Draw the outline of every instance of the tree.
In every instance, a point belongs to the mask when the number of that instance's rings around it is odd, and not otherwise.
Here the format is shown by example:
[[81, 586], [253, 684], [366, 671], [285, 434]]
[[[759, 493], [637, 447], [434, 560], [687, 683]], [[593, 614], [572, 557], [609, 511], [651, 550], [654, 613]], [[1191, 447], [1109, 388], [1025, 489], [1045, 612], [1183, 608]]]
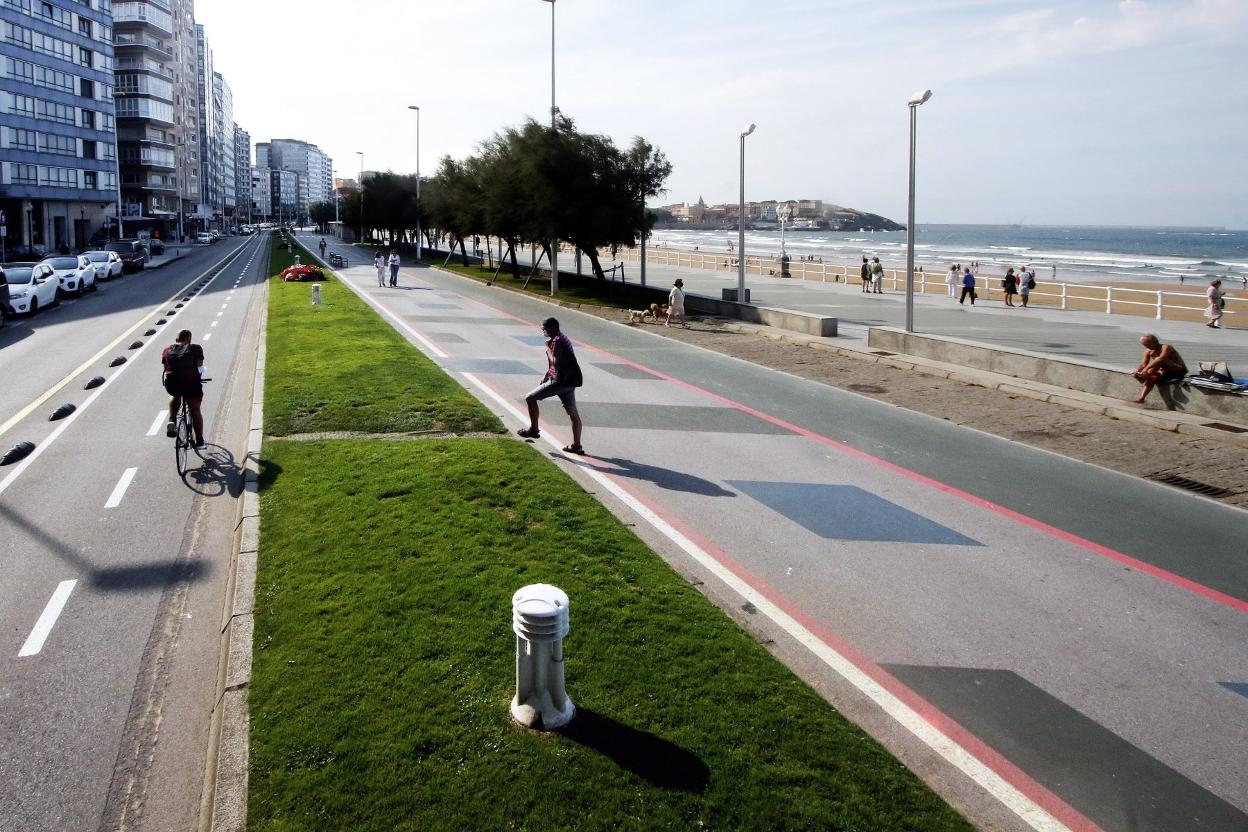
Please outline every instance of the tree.
[[334, 220], [336, 214], [334, 202], [323, 201], [314, 203], [309, 206], [309, 216], [312, 221], [316, 223], [322, 233], [326, 233], [328, 224]]

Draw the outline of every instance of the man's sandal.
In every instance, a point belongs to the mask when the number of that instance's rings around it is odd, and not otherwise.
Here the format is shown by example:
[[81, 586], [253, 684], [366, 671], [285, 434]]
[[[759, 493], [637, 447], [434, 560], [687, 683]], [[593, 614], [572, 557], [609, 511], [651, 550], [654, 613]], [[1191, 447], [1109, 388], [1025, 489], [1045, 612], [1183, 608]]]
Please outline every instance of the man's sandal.
[[580, 444], [573, 444], [571, 445], [565, 446], [561, 449], [565, 452], [578, 455], [585, 455], [585, 450]]
[[540, 438], [540, 431], [535, 430], [531, 430], [527, 428], [523, 428], [517, 431], [518, 435], [527, 439], [536, 439]]

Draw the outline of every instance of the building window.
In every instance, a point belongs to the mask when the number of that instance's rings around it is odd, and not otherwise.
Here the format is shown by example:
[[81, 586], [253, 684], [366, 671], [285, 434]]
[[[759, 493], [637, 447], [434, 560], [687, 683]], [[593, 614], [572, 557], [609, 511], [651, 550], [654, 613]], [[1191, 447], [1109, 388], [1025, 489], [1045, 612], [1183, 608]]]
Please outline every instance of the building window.
[[34, 130], [9, 128], [9, 133], [10, 149], [36, 151], [36, 134]]
[[17, 80], [33, 84], [34, 82], [34, 65], [28, 62], [12, 58], [6, 58], [6, 69], [8, 77]]
[[89, 38], [93, 37], [93, 22], [88, 18], [79, 16], [79, 32]]
[[31, 117], [35, 117], [35, 99], [29, 96], [14, 94], [11, 96], [10, 113], [20, 115]]
[[79, 54], [78, 63], [85, 67], [94, 67], [94, 56], [92, 51], [83, 47], [79, 47]]
[[87, 140], [83, 140], [82, 145], [82, 159], [96, 159], [97, 157], [96, 148], [97, 144], [95, 141]]
[[49, 166], [39, 166], [39, 182], [40, 186], [59, 187], [77, 187], [78, 183], [77, 171], [73, 169]]
[[39, 150], [49, 153], [71, 156], [77, 156], [77, 140], [68, 136], [46, 133], [40, 133], [39, 138]]
[[60, 103], [36, 99], [36, 117], [65, 124], [71, 124], [75, 123], [74, 112], [75, 108]]
[[81, 97], [91, 99], [95, 98], [94, 82], [85, 78], [80, 80], [80, 89], [79, 93]]
[[25, 164], [13, 164], [11, 167], [12, 183], [17, 184], [34, 185], [38, 183], [38, 166]]
[[95, 129], [96, 122], [95, 115], [95, 111], [87, 109], [81, 109], [81, 126], [90, 129]]
[[84, 171], [83, 184], [84, 188], [91, 189], [98, 189], [98, 179], [96, 171]]

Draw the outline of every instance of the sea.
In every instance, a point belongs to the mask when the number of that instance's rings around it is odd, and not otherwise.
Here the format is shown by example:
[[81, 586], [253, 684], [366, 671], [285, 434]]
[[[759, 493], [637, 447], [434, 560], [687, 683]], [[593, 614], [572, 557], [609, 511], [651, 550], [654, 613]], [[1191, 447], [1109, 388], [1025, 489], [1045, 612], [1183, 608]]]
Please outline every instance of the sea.
[[[1173, 285], [1193, 282], [1202, 285], [1215, 277], [1223, 278], [1228, 288], [1248, 284], [1248, 231], [1211, 228], [1174, 228], [917, 224], [915, 238], [916, 267], [943, 275], [953, 263], [967, 266], [976, 261], [981, 274], [1003, 274], [1008, 266], [1032, 265], [1040, 280], [1050, 280], [1056, 267], [1057, 280], [1074, 283], [1120, 284], [1131, 281]], [[879, 257], [886, 268], [905, 268], [907, 232], [870, 232], [786, 231], [784, 248], [792, 259], [806, 257], [838, 264], [859, 264], [862, 256]], [[722, 252], [737, 244], [737, 232], [657, 229], [652, 233], [650, 246]], [[780, 231], [746, 231], [746, 255], [779, 256], [781, 239]]]

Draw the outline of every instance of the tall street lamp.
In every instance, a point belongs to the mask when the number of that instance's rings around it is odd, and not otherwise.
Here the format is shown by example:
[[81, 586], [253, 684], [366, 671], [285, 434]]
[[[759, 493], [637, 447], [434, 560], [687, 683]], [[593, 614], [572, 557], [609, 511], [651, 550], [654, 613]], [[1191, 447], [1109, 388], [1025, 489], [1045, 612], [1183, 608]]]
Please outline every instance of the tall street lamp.
[[359, 239], [360, 244], [364, 242], [364, 190], [363, 185], [364, 163], [364, 153], [357, 151], [356, 153], [360, 158], [360, 174], [359, 181], [360, 203], [360, 213], [359, 224], [360, 228]]
[[740, 183], [739, 208], [738, 272], [737, 303], [746, 303], [745, 288], [745, 248], [744, 244], [746, 212], [745, 199], [745, 139], [754, 132], [757, 124], [751, 123], [740, 131]]
[[780, 204], [777, 209], [777, 217], [780, 225], [781, 235], [780, 241], [781, 247], [781, 276], [786, 278], [790, 277], [789, 266], [789, 260], [786, 249], [785, 242], [785, 231], [786, 225], [792, 217], [793, 211], [791, 204], [786, 202]]
[[[557, 127], [557, 116], [555, 76], [555, 0], [541, 0], [551, 4], [551, 121], [552, 133]], [[558, 292], [558, 252], [559, 242], [557, 236], [551, 245], [551, 289], [550, 294], [554, 297]]]
[[408, 109], [416, 111], [416, 201], [417, 205], [416, 226], [416, 262], [420, 262], [422, 243], [420, 219], [420, 107], [413, 105], [409, 105]]
[[909, 98], [908, 105], [910, 116], [909, 171], [908, 219], [907, 226], [907, 268], [905, 318], [905, 331], [909, 333], [914, 332], [913, 314], [914, 310], [914, 239], [915, 205], [916, 116], [918, 107], [928, 101], [932, 94], [930, 89], [917, 92]]

